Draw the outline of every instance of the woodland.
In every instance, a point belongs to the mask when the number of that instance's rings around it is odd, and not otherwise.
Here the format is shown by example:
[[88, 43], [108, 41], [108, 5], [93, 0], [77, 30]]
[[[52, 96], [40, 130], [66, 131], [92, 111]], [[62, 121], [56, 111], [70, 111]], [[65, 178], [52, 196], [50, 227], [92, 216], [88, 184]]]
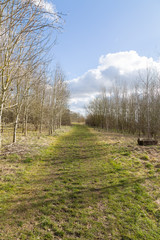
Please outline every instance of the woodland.
[[87, 240], [156, 240], [160, 239], [160, 149], [160, 145], [150, 146], [137, 146], [137, 136], [158, 139], [160, 135], [160, 76], [158, 70], [148, 66], [143, 72], [137, 72], [137, 80], [128, 86], [123, 82], [116, 82], [108, 89], [103, 88], [100, 94], [86, 106], [86, 118], [80, 114], [69, 110], [70, 91], [62, 68], [57, 64], [54, 70], [49, 68], [52, 57], [51, 50], [55, 43], [56, 33], [63, 29], [63, 15], [46, 6], [46, 2], [42, 0], [1, 0], [0, 5], [0, 240], [73, 240], [78, 239]]
[[51, 39], [51, 35], [55, 35], [56, 31], [60, 31], [62, 27], [62, 21], [61, 16], [57, 13], [49, 10], [47, 11], [43, 6], [43, 2], [30, 1], [8, 0], [3, 0], [0, 6], [0, 130], [0, 148], [3, 143], [3, 131], [9, 127], [9, 129], [13, 129], [13, 143], [16, 143], [16, 136], [17, 128], [21, 128], [23, 134], [27, 137], [27, 130], [30, 125], [37, 131], [42, 132], [42, 126], [46, 129], [47, 127], [49, 134], [53, 134], [54, 130], [61, 126], [62, 116], [68, 107], [69, 91], [65, 80], [65, 76], [60, 66], [57, 65], [56, 68], [49, 72], [48, 65], [51, 60], [51, 57], [48, 53], [54, 43]]
[[107, 130], [116, 131], [133, 134], [141, 137], [154, 138], [158, 138], [160, 134], [160, 127], [159, 123], [160, 117], [160, 77], [159, 72], [156, 68], [150, 67], [145, 68], [147, 69], [137, 72], [137, 75], [133, 81], [133, 83], [127, 85], [125, 82], [114, 83], [110, 90], [103, 88], [101, 92], [95, 99], [90, 102], [86, 108], [88, 114], [86, 122], [89, 126], [98, 127], [102, 128]]

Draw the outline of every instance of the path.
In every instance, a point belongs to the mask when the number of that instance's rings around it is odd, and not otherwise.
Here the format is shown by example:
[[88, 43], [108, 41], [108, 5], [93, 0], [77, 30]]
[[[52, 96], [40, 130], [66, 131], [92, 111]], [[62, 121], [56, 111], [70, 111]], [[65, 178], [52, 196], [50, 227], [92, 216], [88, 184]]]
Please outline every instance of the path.
[[[155, 207], [150, 197], [141, 183], [146, 180], [137, 175], [137, 168], [129, 159], [130, 153], [127, 155], [124, 149], [119, 149], [104, 142], [99, 141], [95, 133], [93, 133], [85, 126], [77, 125], [72, 128], [71, 132], [60, 137], [55, 145], [50, 147], [42, 156], [38, 158], [26, 168], [26, 171], [22, 178], [18, 177], [15, 181], [9, 199], [6, 195], [5, 206], [1, 215], [1, 232], [0, 239], [63, 239], [92, 239], [110, 240], [149, 239], [160, 239], [160, 231], [158, 225], [158, 221], [155, 214]], [[121, 154], [122, 158], [117, 160], [116, 154]]]

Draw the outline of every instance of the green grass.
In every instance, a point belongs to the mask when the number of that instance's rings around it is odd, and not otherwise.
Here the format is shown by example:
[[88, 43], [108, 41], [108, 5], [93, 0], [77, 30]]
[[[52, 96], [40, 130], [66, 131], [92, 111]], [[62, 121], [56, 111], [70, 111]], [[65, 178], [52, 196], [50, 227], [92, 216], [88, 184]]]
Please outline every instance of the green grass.
[[152, 162], [141, 161], [142, 154], [139, 153], [140, 157], [122, 144], [113, 144], [109, 141], [109, 137], [101, 139], [102, 133], [98, 132], [94, 132], [87, 127], [82, 125], [74, 125], [70, 132], [64, 133], [49, 147], [41, 149], [41, 155], [32, 157], [28, 155], [20, 159], [15, 155], [10, 157], [10, 164], [18, 160], [17, 171], [15, 166], [15, 171], [2, 178], [0, 182], [0, 239], [24, 239], [28, 240], [39, 239], [60, 239], [69, 240], [73, 239], [130, 240], [156, 240], [160, 239], [160, 211], [155, 201], [160, 198], [160, 194], [155, 190], [160, 188], [159, 177]]

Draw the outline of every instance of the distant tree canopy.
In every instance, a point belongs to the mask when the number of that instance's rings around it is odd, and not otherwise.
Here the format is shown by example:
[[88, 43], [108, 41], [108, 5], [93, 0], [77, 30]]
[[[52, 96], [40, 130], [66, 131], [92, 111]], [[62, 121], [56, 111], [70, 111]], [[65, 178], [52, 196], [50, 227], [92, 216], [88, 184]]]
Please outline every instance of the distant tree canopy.
[[91, 126], [103, 128], [109, 130], [115, 130], [123, 132], [127, 132], [141, 136], [141, 135], [149, 137], [155, 137], [160, 134], [160, 78], [157, 70], [151, 68], [147, 68], [146, 70], [138, 74], [138, 81], [133, 87], [124, 85], [122, 86], [114, 85], [108, 92], [104, 88], [100, 95], [90, 102], [87, 108], [87, 114], [86, 123]]
[[62, 117], [62, 125], [65, 126], [70, 126], [71, 124], [71, 118], [70, 111], [71, 110], [67, 109], [63, 112]]
[[85, 119], [83, 115], [82, 114], [71, 111], [70, 114], [71, 121], [72, 123], [75, 122], [80, 123], [84, 123], [85, 121]]

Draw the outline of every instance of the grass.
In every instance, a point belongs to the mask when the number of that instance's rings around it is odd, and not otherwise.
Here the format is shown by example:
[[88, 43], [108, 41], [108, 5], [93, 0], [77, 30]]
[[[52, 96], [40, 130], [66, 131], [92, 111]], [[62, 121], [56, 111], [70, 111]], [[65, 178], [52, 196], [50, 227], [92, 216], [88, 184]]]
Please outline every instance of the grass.
[[41, 147], [41, 154], [21, 156], [13, 154], [3, 161], [3, 166], [2, 177], [0, 181], [0, 239], [24, 239], [28, 240], [39, 239], [62, 239], [67, 240], [71, 239], [132, 240], [138, 239], [143, 240], [160, 239], [160, 194], [158, 190], [160, 185], [159, 169], [157, 163], [160, 149], [156, 148], [138, 147], [134, 144], [134, 139], [120, 135], [97, 132], [82, 125], [75, 125], [69, 132], [65, 132], [60, 134], [49, 147]]

